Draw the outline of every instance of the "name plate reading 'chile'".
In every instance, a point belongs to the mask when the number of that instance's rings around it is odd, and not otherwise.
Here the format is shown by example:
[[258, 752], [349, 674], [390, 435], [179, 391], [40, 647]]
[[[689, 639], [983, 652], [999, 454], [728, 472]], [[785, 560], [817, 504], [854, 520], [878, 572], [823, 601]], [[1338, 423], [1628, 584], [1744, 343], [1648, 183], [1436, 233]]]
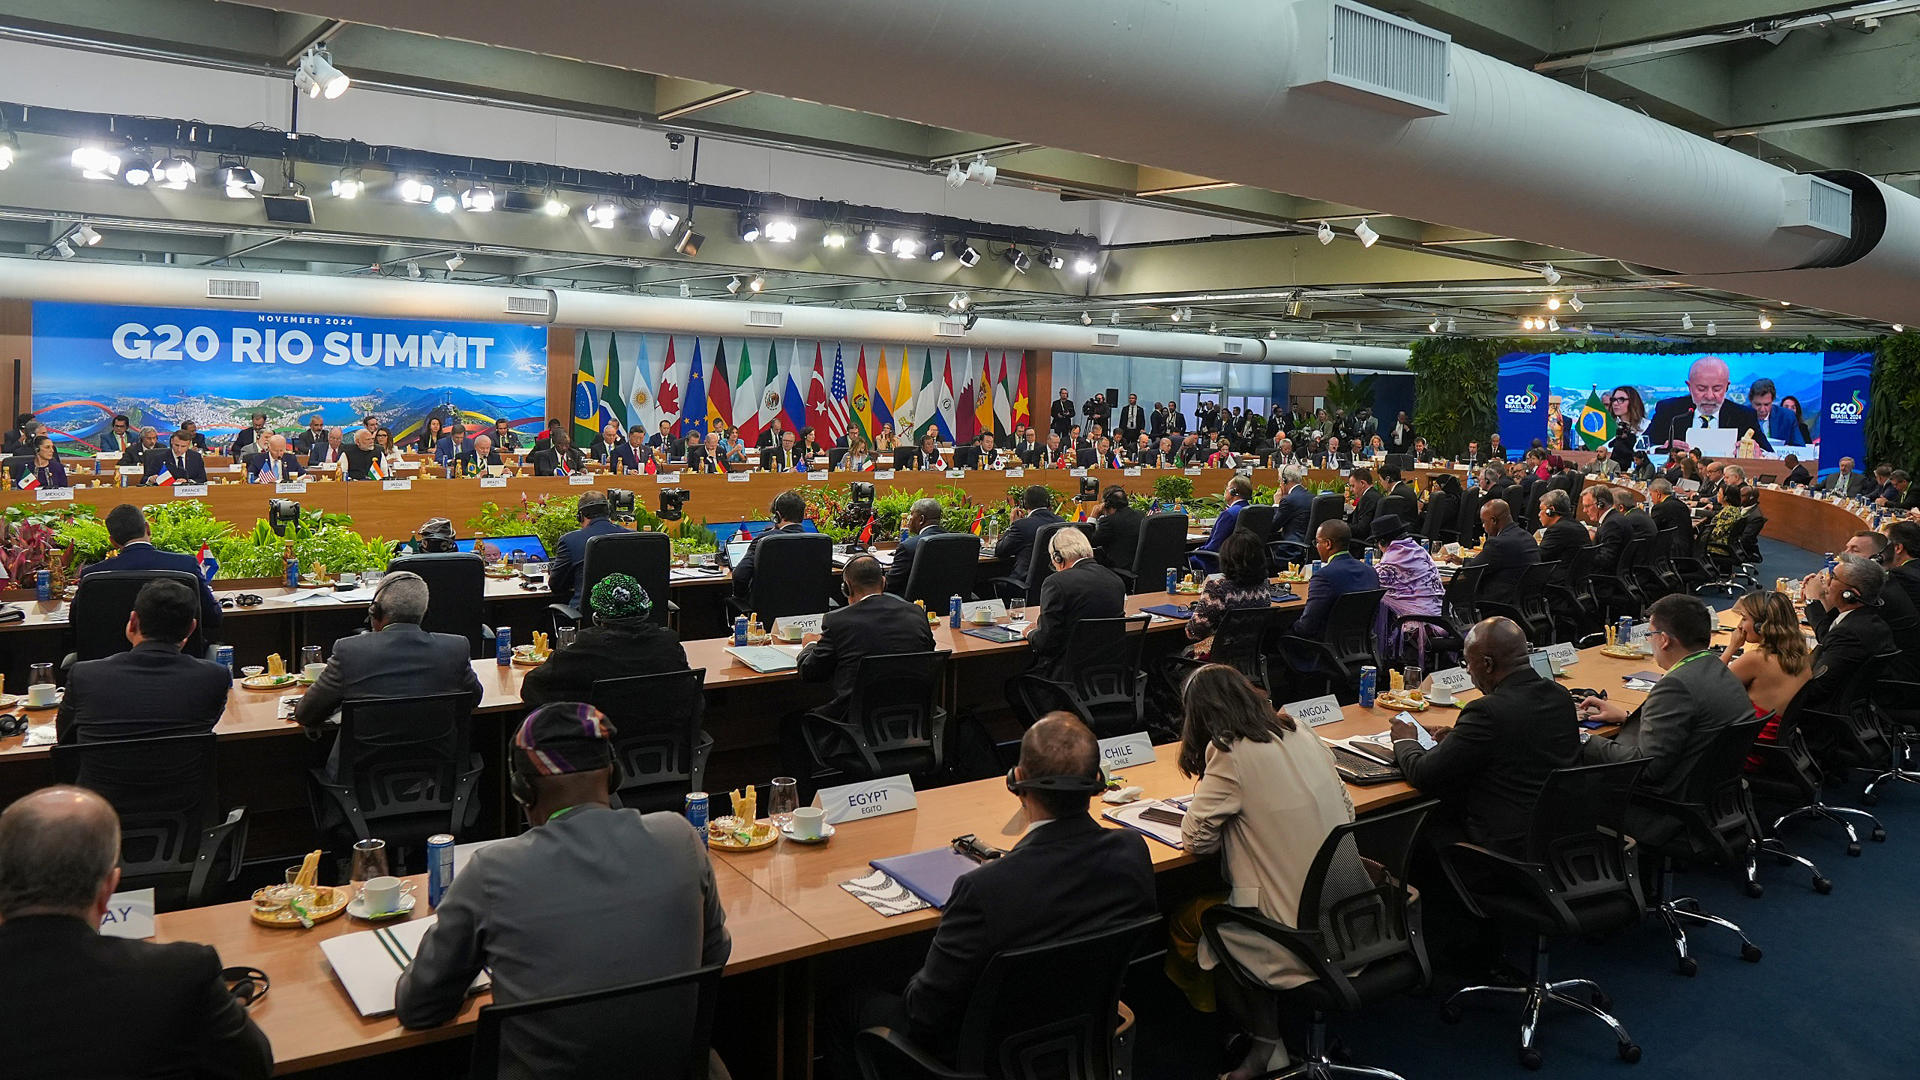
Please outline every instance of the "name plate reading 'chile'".
[[1099, 740], [1100, 763], [1108, 769], [1123, 769], [1138, 765], [1150, 763], [1155, 760], [1155, 752], [1148, 732], [1141, 731], [1130, 734]]

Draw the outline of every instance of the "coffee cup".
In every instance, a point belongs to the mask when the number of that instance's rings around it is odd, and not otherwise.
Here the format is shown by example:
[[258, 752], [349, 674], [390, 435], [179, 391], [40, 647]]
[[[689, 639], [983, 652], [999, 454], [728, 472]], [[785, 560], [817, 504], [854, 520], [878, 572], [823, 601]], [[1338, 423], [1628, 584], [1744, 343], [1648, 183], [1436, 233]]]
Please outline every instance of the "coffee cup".
[[1427, 694], [1427, 699], [1432, 703], [1438, 705], [1451, 705], [1454, 701], [1453, 693], [1449, 690], [1434, 686]]
[[992, 624], [994, 620], [991, 609], [985, 605], [971, 613], [970, 620], [975, 625], [984, 626]]
[[305, 678], [311, 681], [317, 680], [326, 669], [326, 663], [321, 662], [319, 663], [308, 663], [303, 669], [303, 674]]
[[370, 913], [383, 914], [396, 910], [399, 905], [404, 883], [400, 878], [392, 876], [373, 877], [362, 884], [360, 891], [364, 906]]
[[818, 807], [799, 807], [793, 812], [791, 831], [794, 837], [806, 840], [819, 839], [824, 833], [824, 810]]
[[796, 624], [783, 626], [779, 632], [784, 641], [791, 643], [797, 643], [803, 640], [805, 631], [802, 626]]
[[29, 704], [38, 707], [50, 706], [55, 702], [57, 692], [55, 684], [49, 683], [38, 683], [30, 686], [27, 695]]

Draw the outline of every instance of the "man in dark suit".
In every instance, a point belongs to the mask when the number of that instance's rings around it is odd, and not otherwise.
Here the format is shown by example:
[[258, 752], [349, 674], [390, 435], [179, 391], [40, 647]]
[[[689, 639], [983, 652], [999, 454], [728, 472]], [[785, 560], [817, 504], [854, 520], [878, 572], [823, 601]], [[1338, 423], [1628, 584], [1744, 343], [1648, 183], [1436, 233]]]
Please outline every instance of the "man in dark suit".
[[1050, 427], [1053, 432], [1064, 438], [1069, 430], [1074, 424], [1076, 409], [1070, 397], [1068, 388], [1062, 387], [1056, 400], [1050, 405]]
[[1640, 507], [1638, 493], [1630, 488], [1615, 489], [1616, 511], [1623, 516], [1625, 522], [1631, 531], [1631, 539], [1645, 541], [1642, 558], [1642, 563], [1652, 558], [1652, 550], [1658, 535], [1658, 525], [1644, 508]]
[[1541, 550], [1532, 535], [1515, 523], [1509, 504], [1503, 499], [1491, 499], [1481, 507], [1479, 515], [1487, 539], [1480, 553], [1465, 562], [1465, 567], [1485, 566], [1478, 592], [1479, 599], [1509, 605], [1519, 604], [1519, 585], [1528, 568], [1542, 561]]
[[342, 432], [338, 429], [328, 429], [321, 443], [306, 455], [306, 466], [310, 471], [321, 465], [345, 462], [346, 450]]
[[803, 524], [806, 514], [804, 500], [798, 491], [789, 489], [775, 496], [768, 508], [772, 526], [756, 536], [737, 565], [732, 567], [732, 589], [734, 598], [744, 603], [750, 595], [750, 586], [755, 573], [761, 544], [765, 537], [778, 533], [799, 533], [804, 531]]
[[997, 541], [992, 553], [994, 557], [1008, 563], [1008, 575], [1024, 590], [1036, 536], [1044, 526], [1065, 521], [1052, 510], [1054, 495], [1051, 489], [1043, 485], [1031, 485], [1022, 495], [1021, 504], [1012, 520]]
[[1303, 484], [1307, 471], [1297, 464], [1287, 464], [1280, 469], [1280, 486], [1283, 492], [1276, 500], [1276, 513], [1272, 536], [1277, 541], [1299, 544], [1304, 548], [1308, 545], [1307, 531], [1311, 522], [1313, 495]]
[[112, 419], [108, 430], [101, 435], [98, 445], [101, 453], [124, 453], [135, 445], [139, 438], [130, 431], [130, 418], [124, 414], [115, 414]]
[[1137, 402], [1137, 394], [1129, 394], [1127, 404], [1120, 409], [1116, 424], [1116, 428], [1121, 445], [1132, 446], [1140, 435], [1147, 431], [1146, 412]]
[[1398, 465], [1386, 464], [1380, 467], [1379, 471], [1381, 486], [1385, 488], [1385, 498], [1393, 498], [1401, 500], [1398, 512], [1410, 517], [1417, 513], [1419, 502], [1418, 493], [1412, 484], [1403, 479], [1403, 473]]
[[179, 553], [161, 551], [152, 545], [147, 522], [140, 509], [130, 504], [119, 504], [109, 512], [104, 523], [116, 554], [106, 559], [83, 567], [80, 572], [81, 578], [96, 571], [176, 571], [190, 574], [200, 582], [198, 620], [209, 634], [221, 625], [221, 608], [195, 557]]
[[1098, 391], [1082, 405], [1082, 413], [1086, 418], [1089, 431], [1095, 426], [1106, 428], [1109, 424], [1111, 405], [1106, 399], [1104, 393]]
[[592, 625], [579, 628], [573, 644], [555, 651], [546, 662], [528, 671], [522, 683], [521, 700], [529, 708], [550, 702], [589, 701], [595, 681], [686, 671], [689, 667], [684, 648], [675, 631], [650, 617], [654, 601], [637, 580], [626, 574], [615, 573], [604, 576], [592, 590]]
[[[369, 608], [372, 631], [338, 639], [322, 674], [298, 701], [293, 718], [317, 739], [345, 701], [389, 697], [411, 697], [462, 692], [469, 697], [459, 714], [464, 717], [478, 704], [483, 691], [470, 663], [471, 644], [465, 636], [427, 632], [419, 625], [428, 608], [429, 592], [426, 582], [417, 574], [401, 570], [384, 576]], [[337, 774], [337, 743], [325, 767], [330, 775]]]
[[[462, 475], [483, 474], [490, 468], [503, 465], [504, 461], [499, 451], [495, 449], [490, 435], [482, 434], [475, 437], [471, 445], [458, 454], [455, 461], [456, 471]], [[358, 453], [350, 450], [347, 457], [349, 474], [357, 478], [364, 474], [359, 464]], [[356, 449], [362, 452], [370, 450], [371, 446], [361, 447], [362, 433], [356, 433]]]
[[938, 501], [930, 498], [921, 498], [912, 503], [902, 525], [905, 534], [894, 551], [887, 569], [885, 591], [896, 596], [904, 596], [914, 557], [920, 540], [924, 537], [942, 532], [942, 509]]
[[1888, 587], [1905, 592], [1920, 611], [1920, 524], [1912, 521], [1895, 521], [1887, 527], [1888, 544], [1886, 553], [1887, 563], [1890, 567]]
[[926, 612], [915, 604], [885, 591], [885, 570], [873, 556], [861, 555], [850, 560], [842, 573], [849, 603], [824, 615], [820, 639], [804, 648], [799, 658], [799, 675], [808, 682], [832, 682], [835, 697], [815, 711], [837, 718], [844, 716], [853, 692], [860, 659], [869, 656], [933, 651], [935, 645]]
[[[1239, 514], [1251, 498], [1253, 490], [1250, 478], [1235, 474], [1228, 482], [1223, 494], [1225, 505], [1215, 520], [1207, 540], [1196, 550], [1217, 553], [1227, 538], [1237, 527]], [[1192, 563], [1196, 570], [1209, 570], [1212, 564], [1200, 561], [1196, 557]]]
[[1380, 511], [1381, 494], [1374, 485], [1372, 471], [1363, 467], [1354, 469], [1348, 478], [1347, 491], [1353, 505], [1346, 518], [1354, 534], [1358, 536], [1371, 536], [1372, 523]]
[[1866, 492], [1868, 484], [1866, 476], [1856, 471], [1854, 459], [1850, 457], [1842, 457], [1838, 463], [1837, 471], [1819, 482], [1818, 487], [1821, 492], [1836, 493], [1848, 498], [1860, 497]]
[[141, 428], [136, 438], [123, 450], [119, 465], [125, 467], [140, 465], [144, 467], [149, 458], [162, 450], [156, 429], [149, 425]]
[[[1813, 660], [1813, 676], [1808, 685], [1808, 700], [1833, 704], [1843, 703], [1849, 682], [1860, 665], [1871, 659], [1900, 649], [1886, 614], [1885, 599], [1897, 593], [1903, 602], [1909, 599], [1902, 588], [1889, 589], [1886, 570], [1870, 559], [1849, 553], [1836, 556], [1837, 564], [1831, 575], [1824, 570], [1808, 576], [1802, 584], [1806, 618], [1818, 641]], [[1903, 670], [1889, 674], [1906, 675]]]
[[186, 432], [176, 432], [170, 437], [167, 451], [154, 451], [146, 458], [143, 483], [155, 483], [163, 467], [176, 485], [205, 484], [207, 479], [202, 455], [192, 448], [191, 440]]
[[570, 444], [570, 438], [564, 431], [554, 430], [544, 442], [544, 447], [533, 451], [528, 457], [535, 476], [549, 476], [560, 475], [562, 465], [568, 475], [580, 473], [585, 468], [585, 456]]
[[239, 458], [250, 452], [257, 452], [262, 449], [267, 437], [265, 413], [256, 411], [250, 416], [250, 426], [241, 429], [235, 436], [229, 452], [231, 457]]
[[1790, 488], [1797, 486], [1810, 487], [1813, 483], [1812, 476], [1796, 454], [1789, 453], [1781, 460], [1788, 470], [1780, 479], [1781, 487]]
[[84, 1003], [84, 1008], [53, 1009], [9, 1032], [7, 1076], [28, 1080], [74, 1077], [218, 1077], [227, 1080], [265, 1080], [273, 1070], [271, 1046], [221, 978], [222, 962], [213, 947], [184, 942], [162, 944], [101, 935], [98, 930], [120, 881], [121, 839], [117, 814], [101, 795], [75, 787], [50, 787], [19, 798], [0, 815], [0, 987], [17, 1001], [42, 999]]
[[1097, 742], [1084, 725], [1067, 713], [1052, 713], [1036, 722], [1022, 737], [1020, 757], [1008, 781], [1030, 827], [1009, 852], [959, 877], [920, 968], [900, 998], [875, 997], [858, 1010], [859, 1024], [903, 1027], [915, 1041], [951, 1063], [960, 1022], [989, 962], [997, 953], [1116, 928], [1153, 915], [1157, 908], [1151, 861], [1144, 838], [1131, 830], [1102, 828], [1087, 812], [1088, 800], [1100, 790]]
[[1590, 534], [1573, 517], [1571, 501], [1564, 490], [1548, 490], [1541, 500], [1538, 511], [1543, 533], [1539, 543], [1539, 561], [1557, 563], [1549, 581], [1555, 584], [1569, 584], [1570, 572], [1582, 549], [1591, 543]]
[[612, 469], [614, 458], [620, 455], [625, 444], [618, 423], [609, 423], [603, 426], [599, 434], [586, 449], [588, 456]]
[[1029, 673], [1044, 679], [1059, 679], [1065, 673], [1059, 669], [1067, 657], [1067, 647], [1074, 628], [1083, 619], [1118, 618], [1124, 616], [1125, 586], [1119, 577], [1094, 559], [1091, 543], [1078, 529], [1064, 529], [1053, 532], [1048, 556], [1055, 570], [1041, 587], [1039, 620], [1029, 635], [1031, 662]]
[[1148, 419], [1148, 433], [1157, 446], [1158, 440], [1166, 434], [1167, 426], [1167, 409], [1161, 402], [1155, 402]]
[[1531, 670], [1528, 643], [1523, 629], [1506, 618], [1490, 618], [1475, 625], [1466, 638], [1465, 667], [1482, 696], [1464, 706], [1453, 726], [1428, 728], [1438, 741], [1430, 750], [1421, 749], [1414, 723], [1392, 720], [1395, 759], [1410, 785], [1441, 800], [1441, 814], [1427, 826], [1442, 829], [1441, 842], [1463, 839], [1517, 855], [1528, 831], [1540, 790], [1551, 772], [1571, 764], [1580, 747], [1574, 702], [1561, 687]]
[[569, 597], [571, 606], [579, 610], [584, 598], [584, 565], [588, 543], [594, 536], [616, 534], [625, 530], [610, 519], [610, 507], [605, 494], [597, 490], [583, 491], [578, 501], [576, 512], [580, 528], [562, 535], [550, 559], [549, 582], [553, 597]]
[[1691, 512], [1684, 502], [1674, 496], [1674, 486], [1662, 477], [1651, 482], [1649, 489], [1651, 503], [1650, 514], [1657, 529], [1662, 533], [1671, 528], [1676, 530], [1670, 553], [1686, 553], [1691, 551], [1693, 536]]
[[1613, 488], [1603, 485], [1585, 487], [1581, 495], [1581, 516], [1594, 526], [1593, 542], [1598, 548], [1589, 571], [1596, 574], [1609, 575], [1619, 572], [1626, 546], [1634, 537], [1633, 527], [1616, 507]]
[[1131, 572], [1137, 551], [1141, 529], [1146, 515], [1132, 505], [1126, 489], [1118, 485], [1111, 485], [1103, 492], [1101, 508], [1095, 526], [1093, 542], [1099, 561], [1110, 568]]
[[1311, 638], [1324, 631], [1335, 600], [1348, 593], [1380, 588], [1378, 577], [1372, 566], [1352, 556], [1352, 531], [1343, 520], [1330, 519], [1321, 523], [1315, 538], [1316, 552], [1325, 565], [1309, 579], [1307, 601], [1287, 636]]
[[177, 582], [156, 579], [141, 587], [127, 621], [126, 635], [133, 649], [109, 657], [76, 663], [69, 672], [67, 689], [55, 720], [61, 744], [209, 731], [222, 716], [233, 677], [223, 665], [181, 654], [199, 619], [199, 599], [191, 588]]
[[1772, 447], [1755, 412], [1750, 407], [1725, 399], [1730, 383], [1730, 371], [1724, 360], [1714, 356], [1704, 356], [1692, 365], [1687, 376], [1688, 396], [1667, 398], [1658, 403], [1646, 429], [1648, 438], [1656, 448], [1690, 449], [1687, 432], [1699, 428], [1731, 429], [1737, 432], [1753, 431], [1759, 449], [1771, 451]]
[[284, 437], [276, 433], [266, 437], [259, 452], [248, 454], [243, 460], [243, 472], [249, 483], [277, 483], [288, 482], [304, 473], [298, 457], [289, 451]]
[[293, 441], [294, 450], [304, 456], [310, 455], [317, 449], [325, 448], [329, 440], [329, 433], [321, 414], [310, 415], [307, 428], [298, 434]]
[[1382, 433], [1384, 442], [1389, 453], [1407, 453], [1411, 452], [1415, 435], [1407, 413], [1402, 411], [1397, 414], [1396, 422]]

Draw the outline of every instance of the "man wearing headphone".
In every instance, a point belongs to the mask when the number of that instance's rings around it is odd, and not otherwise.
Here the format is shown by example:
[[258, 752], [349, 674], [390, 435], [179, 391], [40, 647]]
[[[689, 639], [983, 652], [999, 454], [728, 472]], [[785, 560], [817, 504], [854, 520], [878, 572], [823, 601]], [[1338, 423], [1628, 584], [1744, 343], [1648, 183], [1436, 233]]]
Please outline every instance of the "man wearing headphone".
[[606, 494], [597, 490], [583, 491], [578, 500], [576, 513], [580, 528], [562, 535], [551, 557], [549, 572], [550, 588], [555, 598], [570, 597], [570, 605], [578, 611], [584, 598], [584, 564], [587, 545], [594, 536], [616, 534], [625, 531], [610, 518], [610, 507]]
[[[727, 961], [732, 946], [704, 840], [680, 814], [613, 808], [610, 801], [621, 775], [612, 744], [614, 730], [604, 715], [585, 703], [557, 702], [537, 708], [517, 728], [508, 751], [511, 792], [532, 828], [472, 854], [436, 908], [437, 919], [396, 985], [396, 1016], [407, 1029], [437, 1026], [459, 1014], [470, 984], [483, 968], [490, 970], [495, 1003], [512, 1003], [669, 977]], [[583, 1074], [572, 1025], [537, 1015], [513, 1022], [502, 1034], [502, 1075], [543, 1076]], [[727, 1075], [715, 1058], [712, 1075]]]
[[1887, 584], [1887, 572], [1872, 560], [1853, 554], [1840, 554], [1832, 574], [1822, 571], [1805, 578], [1802, 585], [1807, 620], [1814, 630], [1818, 644], [1813, 657], [1813, 675], [1806, 692], [1807, 700], [1834, 703], [1844, 702], [1848, 684], [1859, 664], [1897, 649], [1894, 635], [1886, 620], [1883, 605]]
[[1115, 573], [1095, 561], [1090, 540], [1078, 527], [1054, 531], [1049, 544], [1049, 555], [1054, 571], [1041, 586], [1039, 619], [1029, 635], [1032, 664], [1031, 673], [1046, 679], [1062, 678], [1062, 673], [1055, 669], [1066, 661], [1067, 645], [1074, 627], [1083, 619], [1119, 618], [1125, 615], [1125, 585]]

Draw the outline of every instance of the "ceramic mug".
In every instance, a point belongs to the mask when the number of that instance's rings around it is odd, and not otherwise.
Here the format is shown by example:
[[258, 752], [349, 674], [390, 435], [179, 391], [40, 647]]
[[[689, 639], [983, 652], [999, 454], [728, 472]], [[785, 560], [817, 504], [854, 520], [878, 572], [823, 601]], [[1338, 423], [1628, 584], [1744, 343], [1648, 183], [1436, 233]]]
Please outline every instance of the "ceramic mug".
[[794, 836], [799, 839], [809, 840], [821, 838], [824, 831], [824, 810], [818, 807], [798, 807], [793, 812], [791, 830]]

